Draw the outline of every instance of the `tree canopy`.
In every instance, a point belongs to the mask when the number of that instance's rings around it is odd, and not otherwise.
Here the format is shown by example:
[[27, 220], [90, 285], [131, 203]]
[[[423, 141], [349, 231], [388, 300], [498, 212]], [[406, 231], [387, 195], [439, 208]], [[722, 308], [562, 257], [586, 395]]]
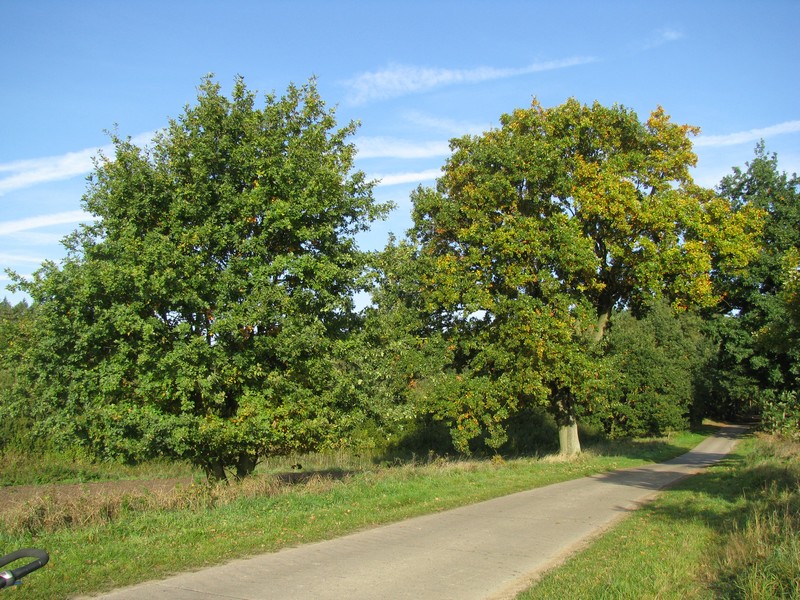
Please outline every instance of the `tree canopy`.
[[356, 124], [338, 128], [333, 111], [326, 109], [313, 80], [302, 87], [290, 86], [284, 96], [267, 95], [262, 108], [240, 78], [227, 99], [218, 84], [208, 78], [200, 85], [197, 101], [143, 149], [113, 134], [114, 156], [99, 156], [83, 204], [96, 220], [67, 239], [68, 256], [61, 265], [46, 263], [30, 281], [17, 284], [33, 298], [40, 335], [28, 353], [29, 375], [40, 400], [36, 405], [40, 426], [79, 436], [100, 456], [137, 459], [158, 453], [190, 459], [219, 479], [231, 467], [239, 476], [249, 473], [263, 453], [283, 453], [334, 441], [348, 418], [358, 419], [336, 369], [337, 351], [353, 323], [352, 295], [358, 289], [366, 255], [358, 250], [354, 236], [387, 210], [372, 199], [372, 183], [353, 168], [354, 146], [348, 142]]
[[[373, 184], [354, 168], [353, 123], [340, 128], [311, 83], [259, 99], [237, 78], [230, 97], [209, 77], [200, 84], [197, 100], [144, 148], [112, 133], [113, 155], [97, 157], [82, 204], [95, 219], [66, 238], [67, 257], [59, 263], [47, 262], [27, 281], [15, 275], [16, 287], [32, 297], [32, 306], [0, 306], [3, 373], [0, 410], [56, 445], [81, 443], [98, 458], [132, 461], [163, 455], [191, 460], [215, 479], [248, 475], [262, 456], [347, 444], [365, 434], [398, 440], [409, 430], [441, 439], [445, 424], [456, 450], [501, 449], [522, 419], [549, 411], [557, 424], [562, 453], [580, 452], [577, 419], [601, 423], [614, 435], [657, 433], [685, 425], [707, 387], [713, 408], [738, 406], [764, 389], [763, 413], [784, 428], [796, 428], [800, 309], [798, 181], [777, 172], [777, 160], [758, 146], [755, 160], [725, 179], [716, 192], [693, 183], [692, 126], [675, 124], [661, 107], [644, 120], [625, 106], [584, 105], [573, 99], [551, 109], [534, 104], [501, 117], [499, 128], [454, 140], [437, 186], [413, 191], [413, 228], [375, 257], [358, 249], [355, 236], [388, 211], [372, 197]], [[374, 304], [362, 314], [354, 312], [353, 293], [370, 288]]]
[[[690, 138], [698, 128], [673, 123], [661, 107], [642, 123], [634, 112], [622, 106], [583, 105], [573, 98], [560, 106], [545, 109], [538, 102], [501, 117], [501, 127], [479, 136], [467, 136], [451, 141], [452, 153], [435, 188], [419, 188], [414, 194], [412, 241], [419, 263], [420, 289], [429, 319], [451, 340], [453, 382], [439, 407], [457, 432], [468, 428], [472, 437], [497, 430], [508, 412], [524, 401], [550, 404], [560, 424], [562, 451], [579, 451], [575, 418], [578, 404], [586, 404], [601, 377], [589, 349], [602, 337], [614, 307], [635, 305], [665, 297], [676, 307], [716, 304], [722, 292], [713, 286], [715, 272], [734, 272], [745, 266], [755, 253], [754, 238], [759, 229], [758, 212], [747, 206], [735, 211], [729, 200], [694, 184], [689, 171], [696, 163]], [[475, 389], [461, 391], [469, 378]]]
[[800, 378], [800, 331], [797, 318], [797, 275], [800, 264], [800, 180], [779, 170], [777, 156], [768, 154], [762, 141], [756, 146], [754, 158], [742, 168], [737, 167], [720, 183], [719, 192], [729, 200], [737, 210], [757, 209], [764, 214], [763, 234], [758, 254], [748, 269], [733, 276], [720, 276], [719, 287], [725, 292], [720, 314], [712, 329], [720, 346], [716, 367], [714, 403], [723, 417], [747, 408], [759, 395], [774, 399], [784, 393], [797, 389]]

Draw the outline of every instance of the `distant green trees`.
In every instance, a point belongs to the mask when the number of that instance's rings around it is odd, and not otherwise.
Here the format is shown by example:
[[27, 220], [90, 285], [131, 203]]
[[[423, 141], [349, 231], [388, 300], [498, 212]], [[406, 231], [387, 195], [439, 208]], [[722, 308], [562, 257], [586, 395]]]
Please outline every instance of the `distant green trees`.
[[10, 444], [24, 444], [25, 430], [32, 424], [26, 410], [27, 404], [24, 395], [21, 401], [14, 391], [18, 386], [23, 357], [32, 332], [33, 322], [32, 309], [24, 300], [13, 306], [5, 297], [0, 303], [0, 420], [4, 425], [0, 429], [0, 451]]
[[669, 431], [681, 430], [689, 427], [691, 418], [700, 419], [704, 408], [703, 397], [706, 392], [706, 369], [713, 350], [712, 344], [705, 334], [702, 320], [696, 313], [676, 312], [664, 301], [657, 301], [642, 309], [637, 317], [628, 310], [614, 315], [605, 346], [606, 357], [610, 363], [613, 383], [607, 390], [608, 404], [603, 422], [609, 434], [615, 437], [661, 435]]
[[730, 199], [736, 208], [755, 207], [764, 213], [763, 237], [758, 255], [748, 269], [736, 277], [720, 277], [720, 285], [726, 292], [717, 317], [712, 323], [711, 332], [720, 347], [713, 368], [710, 409], [721, 416], [762, 409], [775, 413], [777, 405], [788, 408], [795, 417], [795, 428], [800, 414], [795, 397], [800, 379], [800, 329], [798, 325], [798, 268], [800, 264], [800, 178], [779, 171], [776, 154], [767, 154], [763, 142], [756, 147], [754, 159], [747, 163], [745, 169], [737, 168], [721, 181], [719, 192]]

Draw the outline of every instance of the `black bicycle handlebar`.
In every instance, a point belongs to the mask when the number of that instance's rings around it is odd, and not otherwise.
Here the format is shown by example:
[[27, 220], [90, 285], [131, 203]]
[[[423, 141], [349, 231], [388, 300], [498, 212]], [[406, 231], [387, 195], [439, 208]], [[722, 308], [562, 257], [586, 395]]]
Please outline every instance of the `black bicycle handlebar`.
[[24, 548], [0, 557], [0, 568], [22, 558], [32, 558], [36, 559], [27, 564], [17, 568], [0, 572], [0, 589], [11, 586], [18, 582], [25, 576], [42, 567], [49, 561], [49, 555], [43, 550], [32, 548]]

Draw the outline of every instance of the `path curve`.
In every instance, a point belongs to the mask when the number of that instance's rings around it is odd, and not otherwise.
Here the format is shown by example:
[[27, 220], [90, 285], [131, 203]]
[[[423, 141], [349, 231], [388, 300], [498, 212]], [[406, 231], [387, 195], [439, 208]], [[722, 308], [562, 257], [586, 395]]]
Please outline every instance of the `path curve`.
[[662, 489], [722, 459], [733, 447], [747, 428], [726, 426], [689, 452], [670, 461], [581, 478], [364, 531], [333, 540], [309, 544], [122, 589], [99, 597], [108, 600], [185, 600], [360, 599], [477, 600], [512, 598], [538, 575], [606, 529]]

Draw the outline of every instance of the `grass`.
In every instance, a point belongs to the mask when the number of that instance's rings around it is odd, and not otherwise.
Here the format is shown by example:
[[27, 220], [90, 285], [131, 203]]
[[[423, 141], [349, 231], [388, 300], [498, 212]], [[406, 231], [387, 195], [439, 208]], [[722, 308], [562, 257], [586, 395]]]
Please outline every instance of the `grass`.
[[43, 454], [8, 449], [0, 454], [0, 486], [35, 485], [54, 483], [83, 483], [97, 481], [190, 477], [200, 474], [188, 464], [171, 461], [153, 461], [140, 465], [128, 465], [110, 462], [104, 463], [94, 462], [79, 452], [62, 452], [48, 451]]
[[6, 514], [0, 544], [2, 551], [33, 545], [50, 551], [51, 564], [34, 574], [16, 592], [15, 598], [55, 599], [101, 591], [223, 561], [311, 541], [331, 538], [353, 531], [582, 476], [676, 456], [696, 445], [704, 435], [685, 433], [665, 439], [602, 445], [592, 448], [576, 459], [566, 460], [553, 457], [475, 460], [454, 460], [432, 457], [396, 466], [371, 466], [358, 470], [325, 470], [309, 474], [305, 463], [302, 474], [274, 473], [276, 465], [244, 483], [227, 486], [188, 485], [169, 494], [132, 496], [114, 499], [84, 498], [74, 504], [72, 517], [65, 517], [63, 503], [46, 499], [12, 515]]
[[758, 436], [743, 441], [728, 459], [698, 475], [684, 480], [632, 515], [559, 568], [548, 573], [533, 587], [519, 596], [517, 600], [527, 600], [569, 597], [590, 599], [691, 598], [759, 599], [800, 598], [800, 444], [774, 437]]

